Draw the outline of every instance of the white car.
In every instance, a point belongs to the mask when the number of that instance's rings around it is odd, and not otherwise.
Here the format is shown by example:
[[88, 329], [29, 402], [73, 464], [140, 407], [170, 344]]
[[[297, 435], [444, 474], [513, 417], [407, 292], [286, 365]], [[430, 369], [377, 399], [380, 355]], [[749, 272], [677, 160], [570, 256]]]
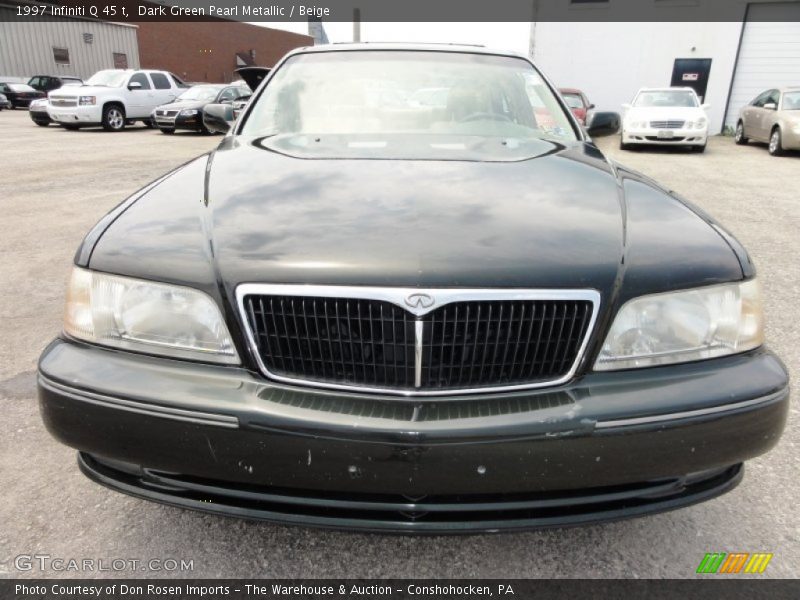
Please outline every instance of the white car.
[[94, 75], [82, 86], [63, 87], [50, 93], [48, 113], [51, 119], [68, 129], [77, 129], [82, 126], [102, 125], [104, 129], [111, 131], [120, 131], [127, 125], [137, 120], [144, 121], [148, 126], [152, 126], [150, 116], [155, 107], [172, 101], [189, 86], [169, 72], [152, 70], [101, 70]]
[[620, 148], [626, 151], [635, 145], [671, 145], [690, 146], [694, 151], [703, 152], [707, 145], [709, 123], [706, 111], [711, 107], [707, 104], [701, 104], [695, 91], [688, 88], [644, 88], [639, 90], [632, 103], [623, 105], [624, 110]]

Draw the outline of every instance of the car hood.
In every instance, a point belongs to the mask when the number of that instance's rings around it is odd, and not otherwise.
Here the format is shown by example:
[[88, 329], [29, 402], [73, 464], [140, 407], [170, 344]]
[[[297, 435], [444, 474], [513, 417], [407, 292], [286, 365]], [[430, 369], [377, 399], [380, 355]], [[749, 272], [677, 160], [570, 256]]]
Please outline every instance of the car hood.
[[122, 88], [104, 86], [74, 85], [63, 86], [50, 92], [50, 97], [69, 98], [76, 98], [80, 96], [101, 95], [119, 93]]
[[699, 107], [645, 107], [639, 108], [635, 107], [628, 110], [624, 115], [625, 120], [676, 120], [688, 120], [706, 117], [705, 111]]
[[622, 223], [617, 189], [608, 164], [598, 156], [587, 155], [579, 144], [570, 150], [512, 163], [463, 161], [298, 159], [244, 144], [237, 148], [221, 149], [214, 154], [208, 182], [211, 233], [218, 267], [226, 281], [446, 287], [606, 287], [615, 276], [622, 249]]
[[634, 283], [628, 295], [739, 279], [743, 273], [731, 249], [714, 229], [689, 208], [654, 185], [633, 176], [623, 180], [593, 144], [550, 145], [551, 151], [532, 159], [509, 162], [418, 160], [320, 159], [297, 158], [260, 148], [239, 137], [227, 137], [213, 154], [189, 163], [119, 208], [90, 233], [75, 261], [102, 271], [193, 286], [215, 295], [224, 290], [229, 301], [239, 283], [280, 283], [363, 286], [574, 289], [597, 289], [607, 300], [625, 277]]
[[184, 101], [176, 101], [161, 105], [156, 108], [156, 110], [175, 110], [196, 109], [200, 109], [210, 102], [206, 101], [198, 100], [186, 100]]

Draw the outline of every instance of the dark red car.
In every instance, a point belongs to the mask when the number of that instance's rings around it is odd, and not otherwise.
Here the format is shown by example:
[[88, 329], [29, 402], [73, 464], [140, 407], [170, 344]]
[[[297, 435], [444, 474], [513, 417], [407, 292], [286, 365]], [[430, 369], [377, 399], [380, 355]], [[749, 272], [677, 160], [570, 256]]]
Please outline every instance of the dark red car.
[[589, 110], [594, 108], [594, 104], [591, 104], [585, 94], [580, 90], [572, 88], [560, 88], [559, 90], [568, 105], [575, 116], [582, 125], [585, 125], [588, 111]]
[[27, 108], [31, 101], [37, 99], [46, 97], [45, 93], [34, 89], [26, 84], [18, 83], [6, 83], [0, 82], [0, 92], [6, 96], [11, 105], [11, 110], [18, 107]]

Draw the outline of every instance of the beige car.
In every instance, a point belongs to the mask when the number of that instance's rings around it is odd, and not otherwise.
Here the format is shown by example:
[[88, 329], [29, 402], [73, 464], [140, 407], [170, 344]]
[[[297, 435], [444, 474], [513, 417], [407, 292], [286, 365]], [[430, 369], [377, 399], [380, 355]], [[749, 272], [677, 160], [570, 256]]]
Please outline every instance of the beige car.
[[773, 89], [765, 91], [741, 110], [735, 133], [735, 140], [737, 144], [746, 144], [749, 139], [769, 143], [769, 153], [774, 156], [780, 156], [787, 150], [800, 150], [800, 87]]

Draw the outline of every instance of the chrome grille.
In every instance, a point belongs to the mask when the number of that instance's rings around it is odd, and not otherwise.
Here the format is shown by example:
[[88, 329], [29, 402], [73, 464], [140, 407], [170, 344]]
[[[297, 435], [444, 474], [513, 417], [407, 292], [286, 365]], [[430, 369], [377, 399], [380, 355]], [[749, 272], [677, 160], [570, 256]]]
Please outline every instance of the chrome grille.
[[[473, 290], [426, 290], [383, 288], [341, 288], [321, 286], [263, 286], [247, 283], [236, 291], [248, 337], [262, 371], [280, 381], [318, 386], [406, 394], [433, 395], [554, 385], [568, 379], [574, 372], [595, 318], [599, 295], [592, 291]], [[403, 304], [411, 297], [412, 304], [421, 293], [432, 301], [426, 306]]]
[[53, 107], [73, 107], [77, 106], [77, 99], [71, 98], [61, 98], [50, 96], [49, 100], [49, 104]]
[[176, 110], [165, 110], [161, 109], [163, 110], [157, 110], [156, 113], [157, 116], [175, 117], [178, 113], [180, 111]]
[[650, 121], [650, 127], [654, 129], [681, 129], [685, 126], [685, 121], [677, 120], [664, 120], [660, 121]]

